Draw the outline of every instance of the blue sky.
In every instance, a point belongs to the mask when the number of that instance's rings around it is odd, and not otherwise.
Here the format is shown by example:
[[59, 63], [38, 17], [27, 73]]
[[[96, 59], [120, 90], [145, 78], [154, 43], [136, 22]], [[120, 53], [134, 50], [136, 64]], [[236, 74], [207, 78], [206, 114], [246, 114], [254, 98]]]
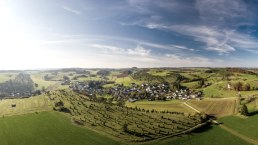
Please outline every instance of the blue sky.
[[24, 69], [68, 67], [113, 68], [120, 68], [137, 66], [138, 67], [258, 67], [258, 32], [256, 31], [258, 26], [258, 2], [254, 0], [163, 0], [156, 1], [150, 0], [36, 0], [27, 0], [23, 1], [17, 0], [0, 1], [0, 38], [1, 42], [0, 47], [1, 51], [0, 55], [0, 69]]

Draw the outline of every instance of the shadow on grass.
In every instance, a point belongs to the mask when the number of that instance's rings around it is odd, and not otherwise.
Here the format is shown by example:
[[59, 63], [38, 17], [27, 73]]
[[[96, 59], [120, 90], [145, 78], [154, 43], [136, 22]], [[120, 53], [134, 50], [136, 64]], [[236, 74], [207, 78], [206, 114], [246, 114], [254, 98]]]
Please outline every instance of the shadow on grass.
[[210, 124], [212, 123], [209, 123], [205, 125], [200, 128], [197, 129], [192, 132], [193, 133], [200, 133], [205, 132], [213, 128], [214, 127]]
[[253, 116], [258, 114], [258, 110], [254, 111], [253, 111], [248, 114], [248, 116]]
[[186, 134], [182, 134], [175, 136], [180, 138], [182, 137], [185, 137], [189, 135], [189, 136], [193, 136], [197, 133], [202, 133], [207, 131], [213, 128], [211, 124], [212, 123], [209, 123], [205, 125], [200, 128], [197, 129], [190, 133]]

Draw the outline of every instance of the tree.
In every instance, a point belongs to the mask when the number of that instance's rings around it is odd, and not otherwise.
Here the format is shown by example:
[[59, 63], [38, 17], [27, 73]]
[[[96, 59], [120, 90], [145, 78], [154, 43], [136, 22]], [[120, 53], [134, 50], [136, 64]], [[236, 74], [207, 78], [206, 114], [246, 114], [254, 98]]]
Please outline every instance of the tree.
[[125, 123], [123, 126], [123, 130], [124, 132], [128, 132], [128, 124]]
[[103, 97], [97, 97], [97, 102], [103, 103], [107, 103], [106, 102], [107, 99]]
[[126, 103], [122, 100], [119, 100], [117, 103], [118, 106], [123, 107], [125, 104]]
[[205, 81], [202, 77], [199, 82], [198, 81], [199, 87], [203, 87], [205, 83]]
[[112, 98], [108, 98], [107, 101], [108, 104], [112, 104], [112, 103], [114, 99], [113, 96]]
[[41, 90], [42, 88], [42, 92], [45, 92], [46, 90], [45, 86], [42, 86]]
[[110, 73], [110, 71], [106, 70], [101, 70], [97, 72], [97, 75], [104, 76], [108, 76]]
[[248, 114], [248, 109], [246, 105], [244, 104], [245, 105], [241, 105], [239, 111], [240, 114], [246, 116], [248, 116], [249, 112]]
[[70, 78], [68, 76], [64, 75], [63, 78], [65, 80], [70, 80]]
[[243, 88], [244, 91], [250, 91], [251, 87], [249, 83], [246, 83]]
[[238, 82], [233, 85], [233, 86], [236, 91], [240, 91], [243, 90], [243, 84], [240, 82]]
[[180, 80], [176, 80], [175, 83], [174, 81], [171, 87], [173, 90], [179, 90], [181, 87], [181, 83], [180, 85], [181, 81]]

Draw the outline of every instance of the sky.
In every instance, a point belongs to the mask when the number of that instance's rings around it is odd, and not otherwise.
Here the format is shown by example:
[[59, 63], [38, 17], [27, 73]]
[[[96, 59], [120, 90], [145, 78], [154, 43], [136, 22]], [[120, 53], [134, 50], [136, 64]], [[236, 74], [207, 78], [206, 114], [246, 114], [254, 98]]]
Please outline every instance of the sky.
[[87, 68], [118, 68], [141, 67], [258, 67], [258, 0], [160, 0], [156, 1], [152, 0], [22, 0], [0, 0], [0, 69], [4, 70], [11, 69], [27, 69], [60, 68], [78, 67]]

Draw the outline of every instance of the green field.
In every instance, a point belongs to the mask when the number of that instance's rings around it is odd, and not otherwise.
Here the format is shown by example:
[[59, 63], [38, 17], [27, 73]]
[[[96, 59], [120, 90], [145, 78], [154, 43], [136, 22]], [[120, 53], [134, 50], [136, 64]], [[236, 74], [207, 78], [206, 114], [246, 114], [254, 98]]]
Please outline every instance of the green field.
[[254, 100], [249, 103], [246, 104], [248, 108], [249, 112], [254, 112], [258, 110], [258, 98], [255, 98]]
[[138, 82], [139, 85], [139, 82], [132, 79], [130, 76], [127, 77], [122, 78], [118, 78], [114, 81], [118, 84], [122, 84], [122, 83], [126, 86], [131, 86], [131, 83], [137, 83]]
[[248, 143], [229, 133], [225, 131], [217, 126], [213, 126], [209, 129], [205, 130], [199, 132], [197, 131], [189, 135], [172, 138], [167, 139], [163, 140], [155, 141], [149, 143], [143, 144], [146, 145], [252, 145]]
[[254, 115], [247, 118], [242, 118], [235, 116], [230, 116], [222, 118], [219, 121], [223, 123], [223, 125], [224, 125], [232, 129], [233, 129], [239, 133], [240, 133], [249, 137], [253, 139], [258, 140], [258, 131], [257, 133], [258, 128], [257, 124], [258, 120], [258, 115]]
[[[1, 145], [47, 145], [111, 145], [117, 145], [134, 144], [138, 144], [136, 143], [127, 143], [119, 141], [116, 141], [108, 137], [95, 132], [88, 129], [77, 126], [72, 124], [69, 118], [60, 113], [50, 111], [52, 112], [45, 112], [22, 115], [0, 118], [0, 131]], [[144, 145], [188, 145], [190, 144], [195, 145], [232, 145], [249, 145], [249, 144], [238, 138], [228, 133], [216, 126], [214, 126], [207, 130], [200, 132], [196, 131], [190, 135], [153, 141], [144, 143], [138, 143]]]
[[156, 76], [165, 76], [171, 71], [159, 69], [151, 69], [148, 73], [153, 75]]
[[72, 125], [70, 119], [63, 115], [59, 113], [55, 112], [43, 112], [36, 114], [37, 113], [23, 115], [19, 116], [15, 116], [0, 118], [0, 126], [1, 130], [0, 131], [1, 145], [111, 145], [122, 144], [115, 141], [102, 135], [95, 133], [95, 132], [78, 126]]

